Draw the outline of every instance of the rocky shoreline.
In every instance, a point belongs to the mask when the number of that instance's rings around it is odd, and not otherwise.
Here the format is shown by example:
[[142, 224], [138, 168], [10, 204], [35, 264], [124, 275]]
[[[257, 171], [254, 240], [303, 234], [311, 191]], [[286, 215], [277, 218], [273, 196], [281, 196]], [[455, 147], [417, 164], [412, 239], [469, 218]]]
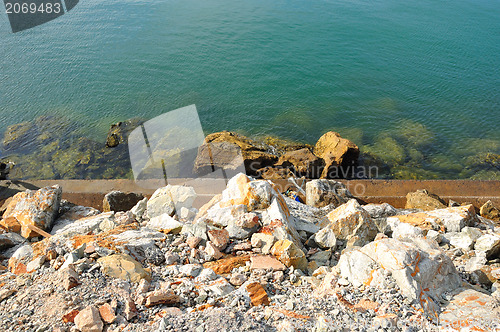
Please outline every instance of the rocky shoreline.
[[0, 225], [0, 324], [5, 331], [293, 331], [381, 331], [500, 330], [500, 211], [489, 202], [480, 208], [448, 202], [424, 190], [408, 193], [405, 209], [397, 209], [387, 204], [361, 204], [342, 183], [326, 179], [308, 181], [303, 195], [297, 195], [300, 189], [281, 194], [272, 182], [239, 174], [231, 178], [222, 192], [198, 210], [192, 207], [197, 195], [193, 187], [171, 185], [157, 189], [149, 200], [138, 193], [109, 192], [104, 199], [102, 212], [90, 207], [77, 206], [61, 199], [62, 189], [58, 186], [19, 192], [4, 203]]
[[[337, 133], [332, 131], [322, 134], [314, 145], [305, 144], [268, 136], [249, 138], [233, 132], [220, 132], [207, 135], [205, 144], [223, 144], [226, 156], [233, 146], [241, 150], [245, 161], [246, 173], [259, 178], [274, 179], [292, 176], [311, 178], [369, 178], [392, 179], [455, 179], [500, 180], [500, 142], [489, 139], [469, 139], [451, 146], [446, 154], [435, 154], [434, 147], [438, 142], [433, 133], [419, 123], [406, 121], [395, 132], [384, 132], [369, 142], [364, 141], [362, 135], [353, 130]], [[42, 116], [31, 122], [25, 122], [8, 127], [4, 133], [0, 150], [0, 163], [11, 162], [15, 165], [11, 173], [11, 178], [23, 179], [102, 179], [133, 178], [127, 143], [128, 134], [142, 123], [143, 119], [132, 119], [114, 124], [110, 128], [105, 142], [100, 142], [81, 134], [68, 119], [62, 119], [52, 116]], [[207, 167], [207, 152], [202, 146], [198, 152], [200, 157], [194, 165], [193, 175]]]

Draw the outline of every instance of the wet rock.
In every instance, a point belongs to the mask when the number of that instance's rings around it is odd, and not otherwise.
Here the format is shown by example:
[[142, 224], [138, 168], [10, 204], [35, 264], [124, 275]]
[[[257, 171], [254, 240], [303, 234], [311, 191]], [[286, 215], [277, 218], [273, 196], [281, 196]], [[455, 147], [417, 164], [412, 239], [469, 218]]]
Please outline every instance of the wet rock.
[[114, 254], [109, 256], [98, 258], [97, 263], [101, 265], [103, 273], [110, 277], [114, 278], [118, 278], [122, 279], [126, 281], [139, 282], [143, 278], [150, 281], [150, 272], [146, 271], [141, 265], [141, 264], [128, 255], [120, 254]]
[[485, 218], [498, 222], [500, 222], [500, 210], [494, 206], [492, 202], [490, 200], [485, 203], [485, 204], [481, 206], [480, 211], [480, 215]]
[[303, 251], [293, 242], [289, 240], [278, 240], [273, 246], [271, 250], [271, 254], [272, 254], [287, 267], [293, 266], [295, 268], [306, 271], [307, 265], [307, 260]]
[[99, 311], [95, 306], [89, 306], [79, 312], [74, 318], [74, 322], [76, 326], [80, 331], [85, 332], [101, 332], [103, 329], [103, 323], [100, 316]]
[[46, 231], [50, 231], [58, 212], [61, 199], [62, 191], [61, 187], [57, 185], [43, 188], [36, 191], [29, 190], [17, 193], [12, 199], [3, 215], [3, 218], [15, 218], [21, 225], [21, 235], [26, 238], [30, 238], [40, 235], [28, 228], [30, 224]]
[[337, 181], [331, 180], [322, 179], [318, 180], [312, 180], [306, 183], [306, 203], [311, 206], [319, 208], [327, 206], [331, 204], [336, 208], [337, 207], [348, 202], [353, 196], [345, 186], [343, 183]]
[[117, 147], [120, 144], [126, 144], [128, 139], [128, 135], [137, 127], [143, 123], [142, 119], [135, 118], [113, 124], [111, 126], [108, 132], [106, 140], [106, 147], [111, 148]]
[[420, 209], [426, 211], [428, 211], [445, 208], [448, 206], [446, 204], [438, 195], [431, 193], [424, 189], [425, 190], [417, 190], [416, 192], [408, 193], [406, 197], [407, 201], [405, 207], [407, 209]]
[[315, 155], [307, 148], [303, 148], [301, 149], [287, 152], [281, 156], [276, 164], [276, 166], [284, 168], [288, 168], [292, 169], [297, 176], [304, 176], [307, 178], [319, 178], [322, 172], [324, 165], [324, 161], [320, 158]]
[[187, 208], [191, 208], [193, 203], [197, 196], [193, 188], [191, 187], [172, 185], [167, 186], [156, 190], [147, 202], [147, 213], [149, 218], [153, 218], [165, 214], [172, 216], [183, 207]]
[[[239, 152], [237, 148], [241, 151], [241, 155], [247, 173], [251, 175], [257, 175], [257, 171], [267, 166], [271, 166], [277, 161], [277, 157], [268, 153], [262, 148], [258, 147], [256, 143], [241, 135], [231, 132], [224, 131], [207, 135], [203, 144], [199, 149], [198, 155], [195, 162], [194, 170], [198, 173], [207, 173], [212, 171], [212, 167], [223, 167], [234, 164], [234, 160], [238, 161]], [[218, 158], [211, 158], [214, 154]]]
[[370, 216], [359, 204], [354, 198], [347, 203], [340, 206], [328, 214], [328, 218], [330, 223], [327, 227], [332, 229], [337, 239], [342, 240], [348, 240], [354, 236], [358, 236], [362, 241], [367, 242], [373, 240], [378, 232], [377, 228]]
[[144, 197], [142, 194], [132, 193], [126, 193], [119, 191], [112, 191], [105, 195], [103, 202], [103, 212], [108, 212], [112, 211], [116, 212], [123, 211], [128, 211], [134, 207], [138, 202], [144, 199]]
[[325, 165], [320, 178], [337, 178], [341, 173], [339, 170], [340, 167], [347, 167], [356, 163], [359, 156], [359, 148], [352, 142], [346, 139], [341, 138], [339, 134], [335, 132], [327, 132], [318, 140], [314, 148], [314, 154], [325, 161]]

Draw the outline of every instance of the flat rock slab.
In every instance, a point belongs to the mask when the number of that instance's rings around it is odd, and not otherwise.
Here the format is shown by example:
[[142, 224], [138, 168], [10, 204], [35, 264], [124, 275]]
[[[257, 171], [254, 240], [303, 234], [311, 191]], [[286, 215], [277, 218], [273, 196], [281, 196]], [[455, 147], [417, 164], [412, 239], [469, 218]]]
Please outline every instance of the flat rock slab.
[[271, 269], [275, 271], [282, 271], [286, 270], [286, 266], [278, 260], [276, 258], [269, 256], [260, 255], [258, 256], [253, 256], [250, 258], [251, 264], [250, 268], [251, 270], [262, 269]]
[[439, 317], [441, 327], [450, 328], [457, 330], [474, 330], [481, 331], [498, 331], [500, 328], [500, 313], [498, 308], [494, 309], [492, 306], [494, 299], [490, 296], [472, 289], [460, 289], [455, 294], [450, 302], [442, 308], [443, 310]]

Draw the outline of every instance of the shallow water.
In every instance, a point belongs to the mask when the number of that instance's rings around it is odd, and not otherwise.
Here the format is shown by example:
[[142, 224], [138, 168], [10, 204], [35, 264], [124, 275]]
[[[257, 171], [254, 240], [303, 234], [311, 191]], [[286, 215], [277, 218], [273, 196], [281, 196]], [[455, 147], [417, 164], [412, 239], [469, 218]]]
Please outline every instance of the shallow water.
[[[79, 2], [71, 12], [47, 24], [16, 34], [7, 33], [5, 15], [0, 15], [0, 131], [15, 123], [30, 121], [41, 115], [54, 114], [70, 118], [73, 130], [103, 142], [110, 123], [137, 116], [149, 119], [179, 107], [196, 104], [205, 131], [234, 130], [253, 136], [272, 135], [313, 143], [327, 130], [336, 130], [379, 158], [383, 151], [397, 152], [387, 162], [404, 164], [404, 169], [389, 172], [391, 177], [468, 178], [483, 170], [479, 178], [494, 178], [498, 176], [496, 168], [476, 168], [463, 172], [478, 153], [500, 153], [500, 22], [500, 3], [491, 0], [425, 1], [410, 3], [392, 0], [372, 1], [275, 1], [253, 0], [90, 1]], [[413, 137], [427, 136], [424, 142], [415, 143]], [[400, 147], [386, 139], [389, 134]], [[414, 134], [404, 133], [409, 127]]]

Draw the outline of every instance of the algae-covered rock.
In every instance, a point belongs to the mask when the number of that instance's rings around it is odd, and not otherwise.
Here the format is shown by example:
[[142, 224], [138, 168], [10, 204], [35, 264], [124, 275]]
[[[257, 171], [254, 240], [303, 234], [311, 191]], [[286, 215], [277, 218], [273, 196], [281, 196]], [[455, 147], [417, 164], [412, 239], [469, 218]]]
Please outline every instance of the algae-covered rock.
[[15, 124], [8, 127], [4, 133], [3, 144], [5, 150], [15, 150], [21, 148], [27, 149], [34, 144], [34, 139], [37, 135], [37, 132], [35, 126], [32, 122], [22, 122], [24, 123]]
[[402, 120], [399, 125], [395, 132], [395, 137], [404, 140], [408, 144], [415, 147], [419, 148], [430, 145], [434, 142], [435, 136], [427, 127], [420, 123], [410, 120]]
[[144, 122], [142, 119], [137, 118], [133, 118], [125, 121], [121, 121], [117, 123], [111, 125], [107, 135], [106, 142], [106, 147], [113, 148], [119, 145], [119, 144], [126, 143], [128, 139], [128, 136], [133, 130]]
[[403, 146], [401, 145], [393, 138], [386, 133], [384, 133], [378, 137], [373, 145], [367, 145], [362, 147], [361, 150], [363, 154], [371, 154], [385, 163], [394, 165], [395, 164], [401, 164], [405, 161], [406, 155], [405, 151]]

